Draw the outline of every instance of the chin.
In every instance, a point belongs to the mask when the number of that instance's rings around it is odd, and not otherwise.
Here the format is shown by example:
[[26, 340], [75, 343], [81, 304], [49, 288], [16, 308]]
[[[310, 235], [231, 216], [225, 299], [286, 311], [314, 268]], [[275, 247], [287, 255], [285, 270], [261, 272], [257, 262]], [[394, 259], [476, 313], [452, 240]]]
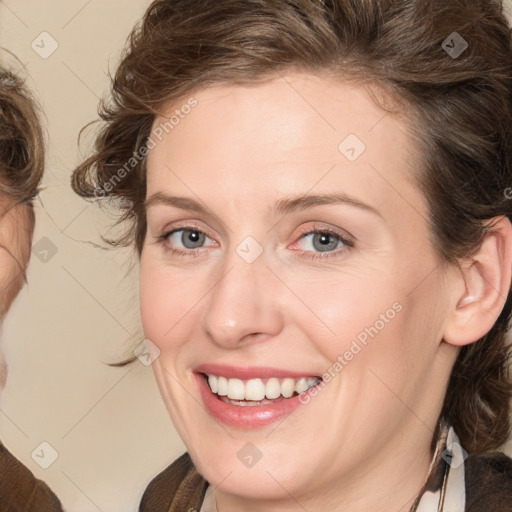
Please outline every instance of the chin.
[[[218, 491], [229, 495], [243, 497], [247, 499], [268, 500], [277, 500], [288, 497], [288, 493], [298, 496], [305, 488], [306, 484], [304, 471], [293, 468], [304, 468], [305, 464], [286, 459], [286, 453], [280, 453], [271, 458], [263, 457], [251, 467], [245, 466], [237, 457], [236, 451], [218, 456], [218, 453], [207, 454], [203, 452], [200, 458], [193, 459], [197, 469], [210, 484]], [[301, 473], [303, 478], [298, 479]], [[284, 452], [288, 451], [284, 446]]]

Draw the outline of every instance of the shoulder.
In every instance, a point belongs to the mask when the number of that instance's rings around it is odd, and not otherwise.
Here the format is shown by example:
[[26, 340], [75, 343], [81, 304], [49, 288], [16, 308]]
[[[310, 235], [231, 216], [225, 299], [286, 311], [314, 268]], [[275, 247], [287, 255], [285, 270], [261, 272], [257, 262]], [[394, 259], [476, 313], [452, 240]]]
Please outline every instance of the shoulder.
[[205, 494], [208, 483], [197, 471], [188, 453], [185, 453], [159, 474], [149, 483], [142, 497], [139, 509], [140, 512], [167, 512], [178, 511], [183, 512], [192, 509], [199, 511]]
[[512, 511], [512, 459], [500, 452], [494, 452], [485, 454], [475, 454], [469, 455], [465, 463], [466, 493], [466, 511], [469, 512], [506, 512]]
[[63, 509], [59, 500], [46, 484], [40, 480], [36, 479], [32, 472], [17, 459], [0, 443], [0, 510], [7, 510], [10, 512], [62, 512]]

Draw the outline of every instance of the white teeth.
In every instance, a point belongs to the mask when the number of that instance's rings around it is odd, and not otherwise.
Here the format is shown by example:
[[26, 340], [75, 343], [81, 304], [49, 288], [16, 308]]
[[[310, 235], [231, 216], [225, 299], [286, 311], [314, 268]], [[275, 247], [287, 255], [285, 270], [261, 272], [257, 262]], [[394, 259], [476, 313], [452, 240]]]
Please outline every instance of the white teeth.
[[234, 378], [227, 378], [220, 376], [208, 375], [208, 383], [212, 392], [220, 396], [226, 396], [232, 400], [254, 402], [259, 402], [265, 399], [278, 399], [281, 395], [285, 398], [291, 398], [295, 393], [299, 394], [303, 393], [313, 386], [316, 385], [319, 379], [314, 377], [303, 377], [297, 380], [292, 378], [279, 379], [279, 378], [270, 378], [265, 382], [261, 379], [257, 378], [244, 381]]
[[246, 383], [245, 388], [245, 399], [253, 401], [259, 401], [264, 399], [266, 395], [266, 387], [260, 379], [251, 379]]
[[312, 387], [318, 383], [321, 379], [314, 377], [310, 377], [306, 379], [307, 388], [308, 390], [311, 386]]
[[213, 393], [217, 393], [218, 389], [218, 379], [216, 376], [212, 375], [211, 375], [209, 376], [208, 377], [208, 383]]
[[[306, 378], [302, 378], [296, 383], [295, 390], [299, 394], [305, 391], [309, 388]], [[213, 392], [213, 387], [212, 390]]]
[[224, 377], [218, 377], [218, 387], [217, 394], [220, 396], [227, 396], [228, 392], [228, 380]]
[[235, 400], [245, 400], [245, 388], [244, 384], [240, 379], [236, 379], [231, 378], [228, 379], [227, 394], [228, 398]]
[[286, 378], [281, 385], [281, 394], [286, 398], [288, 398], [292, 396], [295, 390], [295, 380], [291, 378]]
[[281, 385], [279, 379], [275, 378], [270, 378], [267, 382], [265, 388], [265, 396], [270, 399], [274, 399], [279, 397], [281, 394]]

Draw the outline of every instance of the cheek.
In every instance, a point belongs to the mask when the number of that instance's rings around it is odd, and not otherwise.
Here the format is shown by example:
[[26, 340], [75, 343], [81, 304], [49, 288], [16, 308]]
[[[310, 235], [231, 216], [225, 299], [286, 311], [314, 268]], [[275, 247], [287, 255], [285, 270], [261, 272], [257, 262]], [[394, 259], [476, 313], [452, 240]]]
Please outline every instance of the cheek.
[[[293, 289], [300, 297], [305, 297], [314, 314], [308, 315], [311, 321], [306, 321], [304, 315], [294, 315], [309, 340], [314, 341], [316, 347], [331, 364], [325, 370], [338, 385], [347, 386], [367, 396], [369, 403], [375, 403], [374, 398], [393, 398], [378, 379], [382, 378], [394, 389], [401, 389], [412, 385], [411, 375], [424, 373], [431, 361], [440, 337], [442, 316], [440, 306], [432, 307], [440, 290], [439, 281], [433, 275], [418, 287], [418, 271], [395, 263], [395, 268], [391, 265], [376, 268], [356, 269], [327, 277], [323, 280], [309, 280], [309, 284], [297, 280], [297, 287]], [[342, 380], [339, 375], [346, 375]]]
[[385, 332], [390, 330], [390, 326], [397, 323], [397, 317], [401, 315], [403, 294], [401, 293], [399, 283], [390, 278], [385, 281], [382, 277], [385, 273], [376, 269], [356, 269], [327, 275], [323, 279], [309, 280], [297, 280], [294, 290], [298, 296], [305, 298], [304, 302], [310, 307], [311, 314], [304, 315], [304, 307], [297, 311], [296, 317], [311, 340], [322, 340], [317, 343], [329, 360], [334, 361], [348, 350], [359, 351], [353, 342], [357, 342], [363, 348], [372, 338], [383, 337]]
[[23, 276], [20, 272], [20, 267], [12, 257], [5, 251], [0, 248], [0, 320], [5, 315], [11, 304], [20, 290], [23, 284]]
[[208, 281], [205, 276], [197, 274], [184, 272], [176, 268], [171, 268], [160, 265], [154, 260], [142, 258], [140, 268], [140, 282], [139, 286], [141, 319], [145, 337], [149, 339], [159, 347], [162, 352], [166, 349], [173, 348], [187, 340], [185, 335], [196, 323], [196, 317], [200, 307], [199, 302], [208, 289]]
[[166, 333], [172, 326], [172, 321], [171, 312], [176, 311], [176, 307], [179, 307], [178, 294], [173, 282], [169, 280], [165, 280], [161, 278], [161, 274], [154, 265], [147, 264], [142, 259], [140, 273], [140, 308], [142, 324], [145, 336], [159, 347]]

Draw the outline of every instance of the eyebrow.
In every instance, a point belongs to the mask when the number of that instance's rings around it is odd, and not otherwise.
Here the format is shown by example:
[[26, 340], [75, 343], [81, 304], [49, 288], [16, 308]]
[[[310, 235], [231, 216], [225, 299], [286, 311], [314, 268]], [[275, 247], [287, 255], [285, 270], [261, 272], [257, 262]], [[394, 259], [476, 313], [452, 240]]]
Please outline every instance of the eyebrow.
[[[277, 201], [272, 209], [272, 211], [275, 216], [288, 214], [293, 212], [310, 209], [322, 205], [332, 205], [343, 204], [355, 207], [374, 214], [382, 218], [381, 213], [373, 207], [350, 196], [343, 193], [331, 193], [327, 194], [302, 195], [281, 199]], [[152, 195], [145, 202], [145, 207], [146, 211], [153, 206], [162, 205], [169, 206], [181, 209], [209, 215], [214, 215], [207, 207], [194, 199], [176, 196], [171, 196], [160, 192]]]
[[331, 205], [344, 204], [358, 208], [372, 213], [382, 218], [381, 213], [371, 206], [355, 198], [343, 193], [331, 193], [325, 194], [305, 195], [282, 199], [276, 202], [273, 210], [275, 215], [283, 215], [300, 210], [304, 210], [323, 205]]
[[172, 196], [159, 192], [147, 198], [144, 204], [145, 211], [152, 207], [160, 205], [169, 206], [185, 210], [195, 211], [204, 214], [211, 214], [208, 208], [193, 199], [182, 197]]

